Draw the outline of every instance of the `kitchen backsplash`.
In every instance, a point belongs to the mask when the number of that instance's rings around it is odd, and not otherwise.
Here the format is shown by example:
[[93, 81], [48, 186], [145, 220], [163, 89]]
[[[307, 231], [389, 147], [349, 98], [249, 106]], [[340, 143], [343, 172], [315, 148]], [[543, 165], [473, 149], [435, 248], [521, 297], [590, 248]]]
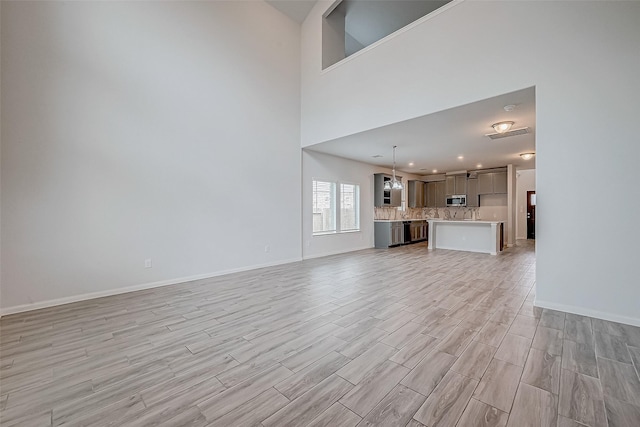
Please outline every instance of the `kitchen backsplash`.
[[374, 219], [379, 220], [394, 220], [417, 219], [428, 219], [432, 218], [451, 219], [457, 219], [472, 218], [475, 210], [475, 218], [480, 220], [480, 208], [457, 207], [439, 208], [408, 208], [404, 211], [394, 207], [374, 207]]

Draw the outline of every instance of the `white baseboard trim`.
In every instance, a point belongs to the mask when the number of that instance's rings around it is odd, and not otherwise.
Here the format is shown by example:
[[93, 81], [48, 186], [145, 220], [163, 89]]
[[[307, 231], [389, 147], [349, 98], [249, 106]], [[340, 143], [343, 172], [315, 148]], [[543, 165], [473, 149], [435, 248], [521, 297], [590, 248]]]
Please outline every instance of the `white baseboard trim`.
[[367, 249], [371, 249], [375, 246], [361, 246], [363, 247], [358, 247], [327, 252], [319, 254], [309, 255], [303, 255], [303, 260], [312, 259], [341, 254], [351, 252]]
[[556, 310], [596, 318], [640, 327], [640, 318], [637, 318], [619, 315], [612, 313], [599, 311], [593, 309], [544, 301], [536, 299], [534, 301], [534, 305], [538, 307]]
[[0, 308], [0, 317], [9, 315], [77, 302], [126, 293], [142, 290], [172, 285], [199, 280], [246, 271], [286, 264], [294, 262], [299, 262], [303, 258], [293, 258], [274, 262], [237, 268], [202, 274], [154, 282], [136, 285], [108, 290], [88, 293], [66, 297], [3, 308]]

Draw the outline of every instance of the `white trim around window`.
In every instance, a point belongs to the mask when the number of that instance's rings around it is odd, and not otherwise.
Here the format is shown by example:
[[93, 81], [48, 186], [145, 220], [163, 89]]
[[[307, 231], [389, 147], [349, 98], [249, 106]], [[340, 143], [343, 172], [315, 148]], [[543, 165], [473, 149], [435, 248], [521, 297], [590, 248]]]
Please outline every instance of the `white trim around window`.
[[360, 185], [354, 183], [313, 178], [312, 183], [312, 232], [313, 236], [346, 233], [360, 232]]

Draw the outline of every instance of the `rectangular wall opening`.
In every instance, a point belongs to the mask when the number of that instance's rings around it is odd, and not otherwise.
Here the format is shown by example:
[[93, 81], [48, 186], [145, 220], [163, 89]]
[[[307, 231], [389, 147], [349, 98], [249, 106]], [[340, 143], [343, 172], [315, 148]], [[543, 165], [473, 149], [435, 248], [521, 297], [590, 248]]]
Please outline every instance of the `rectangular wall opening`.
[[322, 34], [323, 44], [323, 69], [328, 67], [342, 60], [451, 2], [452, 0], [379, 0], [375, 1], [367, 0], [344, 0], [334, 5], [324, 17]]

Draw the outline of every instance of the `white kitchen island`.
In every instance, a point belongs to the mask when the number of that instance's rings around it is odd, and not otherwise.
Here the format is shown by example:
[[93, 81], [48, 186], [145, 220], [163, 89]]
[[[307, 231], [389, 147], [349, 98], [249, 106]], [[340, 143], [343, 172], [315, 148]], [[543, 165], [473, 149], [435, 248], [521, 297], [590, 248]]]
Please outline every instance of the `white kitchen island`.
[[505, 221], [463, 220], [428, 219], [429, 228], [428, 241], [428, 250], [443, 249], [488, 253], [495, 256], [501, 249], [500, 241], [501, 235], [501, 224]]

